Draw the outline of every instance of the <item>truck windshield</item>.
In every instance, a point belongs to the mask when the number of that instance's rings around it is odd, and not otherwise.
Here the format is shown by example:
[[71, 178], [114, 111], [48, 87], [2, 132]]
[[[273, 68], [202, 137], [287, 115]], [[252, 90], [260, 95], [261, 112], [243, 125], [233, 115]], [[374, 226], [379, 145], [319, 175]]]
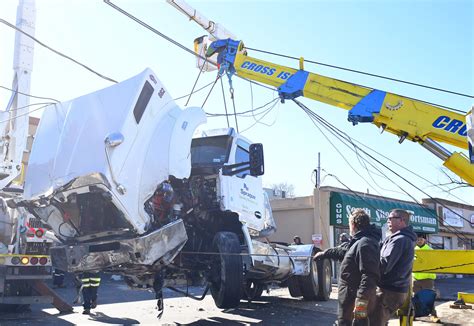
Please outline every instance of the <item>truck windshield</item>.
[[192, 166], [200, 166], [204, 165], [207, 166], [211, 165], [220, 166], [227, 162], [232, 142], [232, 137], [225, 135], [223, 136], [208, 137], [202, 138], [197, 138], [192, 140], [191, 151], [191, 158]]

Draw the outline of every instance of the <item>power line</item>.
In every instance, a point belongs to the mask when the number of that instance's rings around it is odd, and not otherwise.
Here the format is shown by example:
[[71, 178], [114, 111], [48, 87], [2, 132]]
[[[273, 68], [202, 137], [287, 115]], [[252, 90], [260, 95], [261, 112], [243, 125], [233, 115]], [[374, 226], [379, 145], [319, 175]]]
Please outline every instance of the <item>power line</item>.
[[[268, 102], [252, 110], [252, 109], [241, 112], [237, 112], [237, 115], [241, 117], [252, 117], [252, 115], [247, 115], [247, 114], [252, 112], [256, 112], [264, 108], [270, 104], [271, 104], [279, 99], [277, 99], [275, 98]], [[211, 113], [207, 113], [208, 116], [213, 117], [232, 116], [235, 114], [227, 114]], [[257, 114], [261, 114], [261, 111], [260, 113]], [[266, 111], [267, 110], [263, 111], [266, 112]]]
[[40, 103], [34, 103], [20, 107], [15, 109], [11, 109], [7, 111], [2, 111], [5, 112], [10, 112], [17, 111], [33, 106], [40, 105], [44, 105], [46, 106], [56, 104], [55, 102], [44, 102]]
[[[263, 113], [262, 117], [261, 117], [252, 124], [252, 125], [245, 129], [240, 132], [243, 133], [247, 131], [256, 125], [256, 124], [261, 123], [260, 121], [269, 113], [272, 111], [278, 102], [276, 101], [275, 102], [275, 103]], [[278, 99], [274, 99], [276, 100]], [[270, 124], [269, 126], [271, 126]]]
[[47, 104], [32, 110], [25, 113], [19, 114], [12, 118], [7, 119], [2, 121], [0, 121], [0, 124], [3, 123], [12, 121], [18, 118], [23, 116], [28, 115], [33, 112], [40, 110], [52, 104]]
[[[437, 200], [418, 187], [395, 171], [387, 166], [371, 155], [360, 148], [357, 148], [362, 152], [370, 158], [376, 162], [381, 165], [413, 187], [427, 196], [436, 203], [440, 205], [466, 221], [469, 222], [469, 221], [459, 214]], [[294, 100], [303, 110], [309, 112], [317, 119], [321, 119], [326, 126], [327, 126], [328, 130], [337, 130], [341, 134], [348, 136], [336, 127], [335, 127], [305, 106], [301, 103], [296, 100]], [[415, 202], [422, 207], [424, 206], [420, 203], [410, 194], [404, 189], [384, 174], [385, 177], [390, 180], [401, 190], [406, 194]], [[452, 232], [458, 235], [462, 235], [466, 239], [467, 239], [464, 234], [455, 229], [447, 225], [443, 225], [448, 229], [452, 229]], [[352, 144], [355, 148], [358, 145]], [[380, 170], [376, 168], [380, 172], [383, 174]], [[341, 137], [340, 135], [336, 137]], [[375, 168], [370, 162], [370, 164]], [[435, 217], [439, 220], [437, 216]]]
[[195, 90], [191, 93], [172, 99], [175, 101], [182, 99], [191, 95], [197, 93], [202, 90], [210, 86], [215, 82], [213, 81], [211, 82], [196, 90]]
[[[114, 4], [109, 0], [104, 0], [105, 3], [136, 22], [156, 34], [187, 52], [204, 60], [207, 60], [207, 58], [197, 54], [193, 50], [189, 49], [183, 45], [149, 25], [144, 22], [123, 9]], [[215, 66], [217, 65], [213, 62], [211, 61], [207, 61]]]
[[18, 94], [24, 95], [33, 98], [40, 99], [51, 100], [57, 102], [55, 103], [60, 103], [60, 101], [53, 98], [46, 97], [34, 96], [35, 95], [28, 94], [15, 90], [11, 88], [0, 85], [0, 88], [2, 88]]
[[44, 47], [60, 56], [65, 58], [75, 63], [93, 73], [102, 78], [111, 82], [117, 83], [117, 81], [99, 73], [93, 69], [66, 55], [54, 49], [40, 41], [36, 38], [29, 34], [12, 24], [5, 20], [0, 18], [0, 22], [12, 28], [30, 38], [36, 42]]
[[[367, 185], [372, 186], [362, 176], [352, 165], [337, 147], [333, 144], [329, 138], [320, 128], [315, 122], [312, 118], [311, 120], [315, 126], [319, 131], [326, 139], [340, 156], [341, 156], [346, 163], [361, 179], [365, 181]], [[310, 110], [305, 107], [300, 105], [298, 101], [294, 100], [296, 104], [306, 112], [311, 119], [311, 117]], [[375, 191], [381, 195], [377, 190]]]
[[[474, 98], [474, 95], [465, 94], [440, 88], [430, 86], [399, 79], [388, 77], [382, 75], [374, 74], [362, 71], [347, 68], [315, 61], [303, 59], [307, 62], [337, 69], [351, 72], [370, 76], [379, 78], [398, 82], [411, 85], [420, 87], [439, 91], [464, 97], [470, 98]], [[300, 58], [268, 51], [256, 49], [255, 48], [245, 47], [245, 49], [272, 55], [296, 60], [300, 60]]]

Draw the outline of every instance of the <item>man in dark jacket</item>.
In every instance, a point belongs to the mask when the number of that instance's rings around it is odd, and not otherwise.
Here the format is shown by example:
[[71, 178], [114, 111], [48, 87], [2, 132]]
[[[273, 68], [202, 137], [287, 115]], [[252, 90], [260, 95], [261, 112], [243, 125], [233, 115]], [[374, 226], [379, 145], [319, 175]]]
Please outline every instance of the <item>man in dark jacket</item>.
[[383, 242], [380, 253], [380, 273], [381, 277], [378, 285], [377, 298], [377, 305], [369, 316], [372, 325], [381, 326], [386, 324], [390, 318], [403, 304], [407, 297], [410, 286], [414, 255], [415, 242], [417, 237], [409, 223], [410, 215], [406, 210], [395, 209], [390, 212], [387, 222], [391, 233]]
[[381, 230], [374, 225], [370, 223], [370, 218], [363, 209], [359, 209], [354, 210], [349, 219], [350, 232], [353, 237], [349, 243], [348, 248], [341, 263], [339, 277], [338, 299], [339, 303], [338, 312], [338, 325], [352, 325], [353, 319], [366, 319], [369, 312], [375, 304], [376, 285], [379, 280], [379, 242], [381, 238]]

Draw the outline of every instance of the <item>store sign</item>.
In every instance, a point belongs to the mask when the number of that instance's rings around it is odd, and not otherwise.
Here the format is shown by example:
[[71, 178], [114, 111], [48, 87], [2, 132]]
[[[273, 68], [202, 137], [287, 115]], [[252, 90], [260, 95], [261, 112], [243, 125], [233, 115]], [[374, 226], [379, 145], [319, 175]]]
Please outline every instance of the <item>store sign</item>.
[[438, 233], [438, 221], [436, 213], [433, 209], [426, 208], [422, 206], [394, 200], [379, 199], [336, 192], [331, 192], [330, 197], [330, 225], [338, 226], [347, 226], [350, 215], [353, 209], [360, 208], [364, 209], [370, 217], [372, 222], [378, 226], [382, 226], [386, 223], [388, 215], [392, 209], [403, 209], [411, 213], [411, 224], [415, 232], [434, 233]]
[[442, 207], [443, 211], [443, 224], [447, 226], [457, 227], [461, 228], [464, 226], [463, 219], [463, 209]]
[[313, 234], [312, 236], [312, 240], [313, 244], [317, 247], [322, 247], [322, 245], [323, 239], [322, 234]]

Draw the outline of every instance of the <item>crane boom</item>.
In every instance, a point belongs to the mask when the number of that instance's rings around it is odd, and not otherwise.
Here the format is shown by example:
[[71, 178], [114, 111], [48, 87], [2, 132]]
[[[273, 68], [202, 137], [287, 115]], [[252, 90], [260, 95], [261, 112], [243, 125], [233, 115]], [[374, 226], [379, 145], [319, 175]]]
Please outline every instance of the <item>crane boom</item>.
[[398, 136], [400, 143], [407, 139], [419, 143], [425, 148], [444, 161], [444, 165], [469, 183], [474, 186], [474, 166], [463, 153], [452, 153], [441, 146], [438, 141], [464, 149], [468, 149], [466, 116], [422, 101], [336, 79], [305, 71], [303, 65], [304, 60], [300, 58], [300, 68], [296, 69], [254, 58], [247, 55], [242, 42], [229, 39], [212, 42], [207, 51], [206, 56], [218, 54], [219, 73], [235, 74], [241, 77], [266, 84], [277, 88], [282, 101], [302, 96], [349, 111], [348, 120], [355, 124], [362, 122], [371, 122], [381, 128]]
[[[34, 45], [34, 41], [25, 35], [17, 31], [15, 38], [15, 47], [13, 68], [14, 70], [14, 76], [12, 86], [13, 92], [8, 105], [5, 111], [0, 111], [0, 117], [3, 122], [7, 122], [1, 131], [0, 140], [0, 153], [2, 157], [0, 159], [0, 189], [2, 189], [21, 174], [22, 169], [25, 162], [24, 154], [27, 149], [27, 145], [29, 126], [29, 116], [28, 111], [31, 76], [33, 63]], [[34, 35], [35, 29], [36, 9], [34, 0], [21, 0], [18, 6], [17, 13], [17, 26], [30, 35]]]

